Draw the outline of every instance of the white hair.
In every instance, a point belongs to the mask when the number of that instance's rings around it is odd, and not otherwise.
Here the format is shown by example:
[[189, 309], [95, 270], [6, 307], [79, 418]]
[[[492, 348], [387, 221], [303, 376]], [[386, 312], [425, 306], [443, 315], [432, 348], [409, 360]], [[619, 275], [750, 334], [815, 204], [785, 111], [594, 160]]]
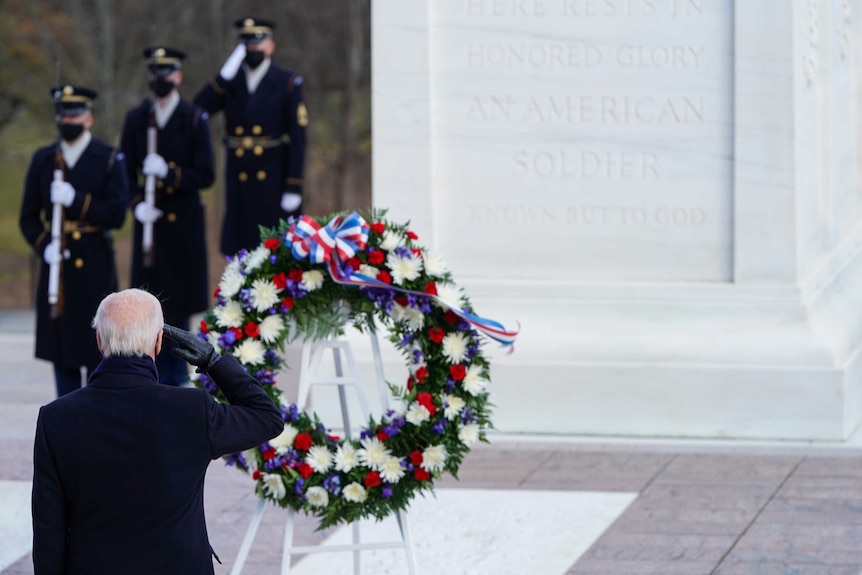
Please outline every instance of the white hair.
[[92, 322], [92, 326], [100, 337], [103, 357], [120, 356], [144, 356], [150, 354], [154, 349], [157, 337], [165, 324], [161, 304], [155, 296], [143, 290], [132, 288], [110, 294], [101, 301]]

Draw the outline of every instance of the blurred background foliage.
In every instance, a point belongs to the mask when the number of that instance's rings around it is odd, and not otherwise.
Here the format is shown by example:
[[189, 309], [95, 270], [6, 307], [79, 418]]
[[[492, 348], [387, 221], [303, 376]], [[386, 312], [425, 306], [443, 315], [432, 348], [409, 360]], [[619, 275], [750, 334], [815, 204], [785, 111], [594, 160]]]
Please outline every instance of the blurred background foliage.
[[[34, 150], [56, 139], [50, 88], [59, 83], [82, 84], [100, 92], [95, 109], [94, 136], [117, 146], [125, 113], [148, 95], [141, 51], [150, 44], [166, 44], [187, 52], [181, 96], [191, 101], [197, 91], [214, 77], [237, 41], [233, 21], [250, 15], [275, 21], [276, 63], [302, 75], [310, 118], [304, 196], [305, 213], [322, 214], [342, 209], [371, 207], [370, 0], [281, 0], [277, 2], [253, 0], [151, 0], [136, 2], [116, 0], [0, 0], [0, 307], [25, 307], [30, 306], [33, 262], [29, 247], [21, 238], [17, 222], [26, 168]], [[210, 121], [217, 156], [218, 176], [214, 187], [202, 194], [207, 207], [211, 275], [215, 281], [224, 266], [216, 247], [221, 218], [223, 147], [223, 118], [219, 115]], [[131, 217], [118, 237], [117, 253], [121, 286], [127, 285], [129, 252], [128, 235]]]

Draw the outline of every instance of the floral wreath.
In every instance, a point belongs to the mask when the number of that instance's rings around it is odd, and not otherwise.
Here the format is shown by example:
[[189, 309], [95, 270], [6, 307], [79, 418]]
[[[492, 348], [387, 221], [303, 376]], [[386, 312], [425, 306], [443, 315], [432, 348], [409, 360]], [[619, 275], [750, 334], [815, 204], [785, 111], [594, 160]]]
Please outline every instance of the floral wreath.
[[[257, 495], [282, 506], [318, 516], [321, 528], [369, 517], [381, 518], [406, 507], [417, 493], [433, 489], [433, 480], [446, 472], [456, 475], [464, 456], [475, 441], [486, 441], [485, 430], [491, 427], [491, 405], [488, 400], [489, 362], [483, 354], [480, 333], [510, 346], [517, 334], [495, 322], [472, 314], [469, 300], [454, 283], [442, 259], [415, 244], [417, 236], [404, 225], [384, 220], [385, 211], [372, 213], [370, 225], [357, 213], [284, 221], [275, 229], [261, 228], [262, 245], [251, 251], [243, 250], [229, 260], [215, 293], [216, 303], [200, 322], [200, 335], [220, 352], [234, 354], [247, 371], [259, 380], [281, 411], [285, 424], [282, 434], [255, 448], [225, 456], [227, 463], [251, 474]], [[389, 338], [404, 356], [410, 374], [405, 385], [388, 385], [398, 407], [387, 411], [379, 420], [371, 418], [356, 440], [336, 438], [317, 418], [284, 401], [274, 378], [285, 362], [277, 351], [293, 340], [316, 340], [340, 334], [348, 322], [363, 332], [374, 328], [375, 320], [389, 329]], [[227, 401], [205, 373], [196, 382], [222, 402]]]

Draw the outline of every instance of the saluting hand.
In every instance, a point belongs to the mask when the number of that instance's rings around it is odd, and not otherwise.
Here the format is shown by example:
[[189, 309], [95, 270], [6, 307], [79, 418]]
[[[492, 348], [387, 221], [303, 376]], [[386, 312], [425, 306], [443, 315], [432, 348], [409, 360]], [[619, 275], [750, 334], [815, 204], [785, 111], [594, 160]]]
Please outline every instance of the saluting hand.
[[188, 331], [172, 326], [165, 324], [163, 328], [164, 335], [175, 342], [176, 346], [171, 351], [172, 355], [188, 362], [188, 363], [197, 367], [197, 373], [206, 373], [221, 357], [211, 344], [202, 340], [196, 335]]
[[228, 58], [218, 74], [225, 80], [230, 81], [235, 77], [246, 56], [246, 45], [243, 43], [239, 43]]

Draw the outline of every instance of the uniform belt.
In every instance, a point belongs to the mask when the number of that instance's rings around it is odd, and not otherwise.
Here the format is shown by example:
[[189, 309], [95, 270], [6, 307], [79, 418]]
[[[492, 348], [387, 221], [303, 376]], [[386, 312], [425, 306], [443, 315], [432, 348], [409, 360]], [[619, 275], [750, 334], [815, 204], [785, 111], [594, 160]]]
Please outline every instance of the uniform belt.
[[283, 138], [272, 138], [264, 136], [258, 137], [249, 136], [239, 137], [230, 136], [225, 138], [225, 143], [229, 149], [241, 148], [248, 149], [252, 149], [258, 146], [264, 148], [270, 148], [279, 146], [283, 144]]
[[63, 223], [63, 231], [66, 233], [71, 233], [76, 231], [82, 233], [87, 233], [98, 232], [102, 230], [101, 227], [92, 225], [88, 222], [71, 220], [65, 220]]

